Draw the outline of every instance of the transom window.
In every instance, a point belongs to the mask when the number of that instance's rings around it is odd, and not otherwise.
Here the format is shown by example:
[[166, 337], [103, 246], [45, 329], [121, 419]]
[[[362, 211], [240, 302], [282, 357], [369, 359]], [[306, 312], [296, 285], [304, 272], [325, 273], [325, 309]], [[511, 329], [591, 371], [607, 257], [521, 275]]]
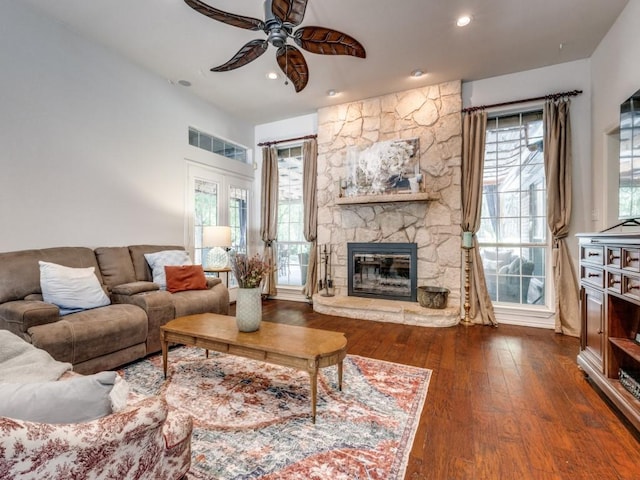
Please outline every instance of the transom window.
[[231, 159], [240, 161], [244, 163], [248, 163], [247, 148], [231, 142], [203, 132], [193, 127], [189, 127], [189, 144], [194, 146], [225, 157]]
[[545, 305], [546, 289], [546, 267], [549, 248], [546, 217], [546, 190], [543, 153], [543, 115], [541, 110], [489, 118], [487, 125], [483, 182], [482, 215], [478, 238], [489, 295], [495, 303]]

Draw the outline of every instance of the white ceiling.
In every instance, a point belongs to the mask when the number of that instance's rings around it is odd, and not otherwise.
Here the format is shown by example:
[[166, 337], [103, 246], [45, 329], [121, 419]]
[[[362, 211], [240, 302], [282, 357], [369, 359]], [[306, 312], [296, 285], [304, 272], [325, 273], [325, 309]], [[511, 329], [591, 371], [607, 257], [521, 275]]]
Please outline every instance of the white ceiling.
[[[313, 112], [320, 107], [457, 79], [470, 81], [589, 57], [626, 4], [627, 0], [310, 0], [301, 26], [318, 25], [342, 31], [360, 40], [367, 52], [367, 59], [342, 56], [326, 56], [303, 52], [309, 66], [310, 80], [303, 92], [296, 93], [291, 85], [285, 86], [283, 78], [273, 81], [266, 78], [267, 71], [278, 71], [274, 46], [252, 63], [230, 72], [213, 73], [208, 70], [227, 61], [249, 40], [265, 37], [263, 33], [245, 30], [217, 22], [194, 11], [181, 0], [21, 0], [65, 24], [71, 29], [104, 45], [183, 88], [254, 125]], [[204, 0], [214, 7], [230, 12], [263, 19], [263, 0]], [[455, 19], [462, 14], [470, 14], [474, 21], [465, 28], [455, 27]], [[409, 73], [418, 67], [429, 73], [419, 79], [410, 78]], [[325, 92], [336, 89], [340, 94], [330, 99]], [[191, 87], [180, 86], [178, 80], [191, 81]]]

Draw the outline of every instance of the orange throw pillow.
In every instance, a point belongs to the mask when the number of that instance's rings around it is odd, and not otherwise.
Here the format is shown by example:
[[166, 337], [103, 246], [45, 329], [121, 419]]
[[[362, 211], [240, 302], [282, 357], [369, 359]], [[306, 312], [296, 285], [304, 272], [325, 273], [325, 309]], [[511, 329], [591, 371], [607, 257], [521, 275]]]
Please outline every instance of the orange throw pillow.
[[189, 290], [203, 290], [208, 288], [206, 279], [202, 265], [184, 265], [182, 266], [165, 266], [166, 282], [166, 290], [172, 293]]

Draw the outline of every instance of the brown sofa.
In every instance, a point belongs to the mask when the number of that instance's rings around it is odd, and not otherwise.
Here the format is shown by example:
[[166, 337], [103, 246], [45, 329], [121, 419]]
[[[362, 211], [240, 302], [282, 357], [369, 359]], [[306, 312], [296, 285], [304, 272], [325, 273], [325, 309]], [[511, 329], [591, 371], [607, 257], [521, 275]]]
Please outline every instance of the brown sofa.
[[[153, 282], [150, 269], [143, 254], [167, 250], [184, 249], [179, 246], [135, 245], [127, 247], [104, 247], [93, 250], [85, 247], [61, 247], [0, 253], [0, 328], [8, 330], [50, 353], [56, 360], [72, 363], [76, 372], [87, 374], [114, 368], [160, 350], [160, 326], [178, 316], [207, 312], [227, 314], [229, 307], [228, 289], [216, 278], [207, 278], [208, 289], [172, 293], [162, 290]], [[112, 304], [61, 316], [58, 306], [42, 301], [38, 260], [50, 262], [70, 267], [95, 267], [96, 276], [110, 296]]]

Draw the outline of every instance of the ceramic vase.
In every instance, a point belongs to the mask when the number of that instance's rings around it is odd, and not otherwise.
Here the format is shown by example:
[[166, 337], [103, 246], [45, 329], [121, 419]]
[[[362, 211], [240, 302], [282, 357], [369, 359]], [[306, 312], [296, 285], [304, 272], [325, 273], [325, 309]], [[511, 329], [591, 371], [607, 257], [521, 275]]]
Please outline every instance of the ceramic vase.
[[236, 305], [236, 321], [239, 332], [251, 332], [256, 331], [260, 328], [260, 324], [262, 315], [261, 288], [240, 288], [237, 290]]

